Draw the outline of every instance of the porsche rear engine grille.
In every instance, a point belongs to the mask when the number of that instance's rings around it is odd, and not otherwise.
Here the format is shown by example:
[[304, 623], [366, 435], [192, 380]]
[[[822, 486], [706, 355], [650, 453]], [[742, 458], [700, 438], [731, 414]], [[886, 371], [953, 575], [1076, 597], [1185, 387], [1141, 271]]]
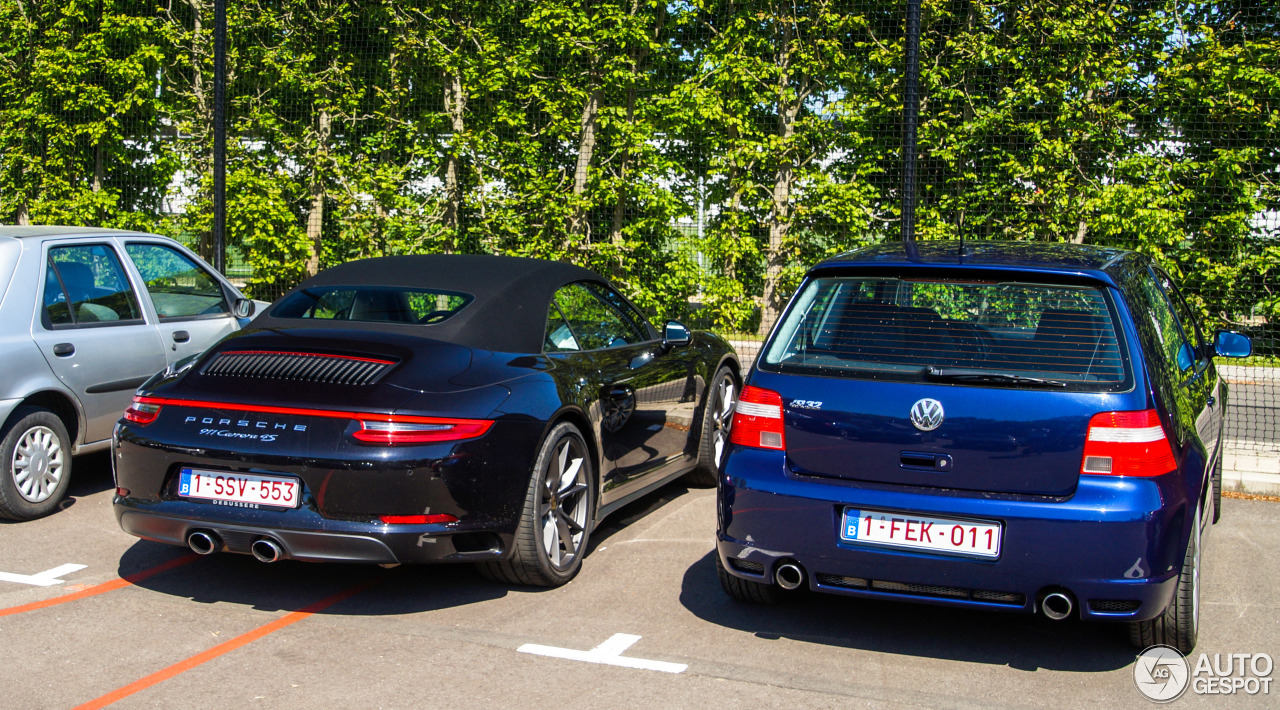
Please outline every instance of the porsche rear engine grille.
[[306, 353], [263, 351], [228, 351], [218, 354], [202, 371], [202, 375], [283, 380], [303, 382], [354, 385], [364, 385], [373, 384], [396, 363], [390, 361], [356, 357]]

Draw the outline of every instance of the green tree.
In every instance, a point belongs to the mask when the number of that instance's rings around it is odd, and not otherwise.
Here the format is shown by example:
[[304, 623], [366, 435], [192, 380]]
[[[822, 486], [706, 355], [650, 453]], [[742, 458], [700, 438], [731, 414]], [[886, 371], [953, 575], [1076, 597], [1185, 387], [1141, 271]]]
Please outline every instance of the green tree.
[[176, 163], [168, 149], [163, 121], [168, 109], [158, 83], [165, 56], [160, 20], [151, 3], [122, 0], [68, 0], [63, 2], [3, 0], [0, 4], [0, 167], [0, 214], [19, 223], [58, 223], [155, 229]]

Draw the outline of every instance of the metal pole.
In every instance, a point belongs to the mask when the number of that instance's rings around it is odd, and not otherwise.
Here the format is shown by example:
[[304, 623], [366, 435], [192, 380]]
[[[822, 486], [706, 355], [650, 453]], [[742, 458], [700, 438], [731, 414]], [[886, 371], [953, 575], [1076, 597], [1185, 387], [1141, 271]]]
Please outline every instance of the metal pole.
[[903, 113], [903, 174], [902, 197], [902, 238], [904, 242], [915, 242], [915, 214], [917, 191], [916, 160], [917, 146], [917, 127], [919, 107], [918, 82], [919, 68], [920, 18], [921, 0], [907, 0], [906, 37], [906, 67]]
[[215, 27], [214, 32], [214, 84], [213, 127], [214, 134], [213, 161], [213, 212], [214, 268], [225, 274], [225, 183], [226, 147], [226, 0], [214, 0]]

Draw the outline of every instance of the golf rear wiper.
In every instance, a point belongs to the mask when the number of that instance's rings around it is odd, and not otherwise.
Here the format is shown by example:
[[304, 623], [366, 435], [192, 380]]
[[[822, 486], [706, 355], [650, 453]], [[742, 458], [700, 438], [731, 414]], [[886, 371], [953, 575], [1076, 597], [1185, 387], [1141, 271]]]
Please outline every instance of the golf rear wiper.
[[921, 372], [925, 379], [937, 381], [1003, 383], [1044, 387], [1066, 387], [1067, 383], [1063, 381], [986, 371], [928, 366]]

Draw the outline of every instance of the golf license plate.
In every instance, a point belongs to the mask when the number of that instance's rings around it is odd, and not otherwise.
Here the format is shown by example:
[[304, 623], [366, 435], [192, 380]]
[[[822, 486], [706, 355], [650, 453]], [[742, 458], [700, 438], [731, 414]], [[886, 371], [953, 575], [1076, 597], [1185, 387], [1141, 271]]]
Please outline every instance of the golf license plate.
[[929, 517], [906, 513], [847, 508], [843, 512], [840, 534], [840, 540], [908, 549], [943, 552], [989, 558], [999, 558], [1002, 536], [1002, 526], [1000, 522], [963, 520]]
[[182, 468], [177, 492], [182, 497], [200, 499], [220, 504], [238, 507], [256, 507], [261, 506], [285, 508], [297, 508], [299, 503], [301, 485], [297, 478]]

